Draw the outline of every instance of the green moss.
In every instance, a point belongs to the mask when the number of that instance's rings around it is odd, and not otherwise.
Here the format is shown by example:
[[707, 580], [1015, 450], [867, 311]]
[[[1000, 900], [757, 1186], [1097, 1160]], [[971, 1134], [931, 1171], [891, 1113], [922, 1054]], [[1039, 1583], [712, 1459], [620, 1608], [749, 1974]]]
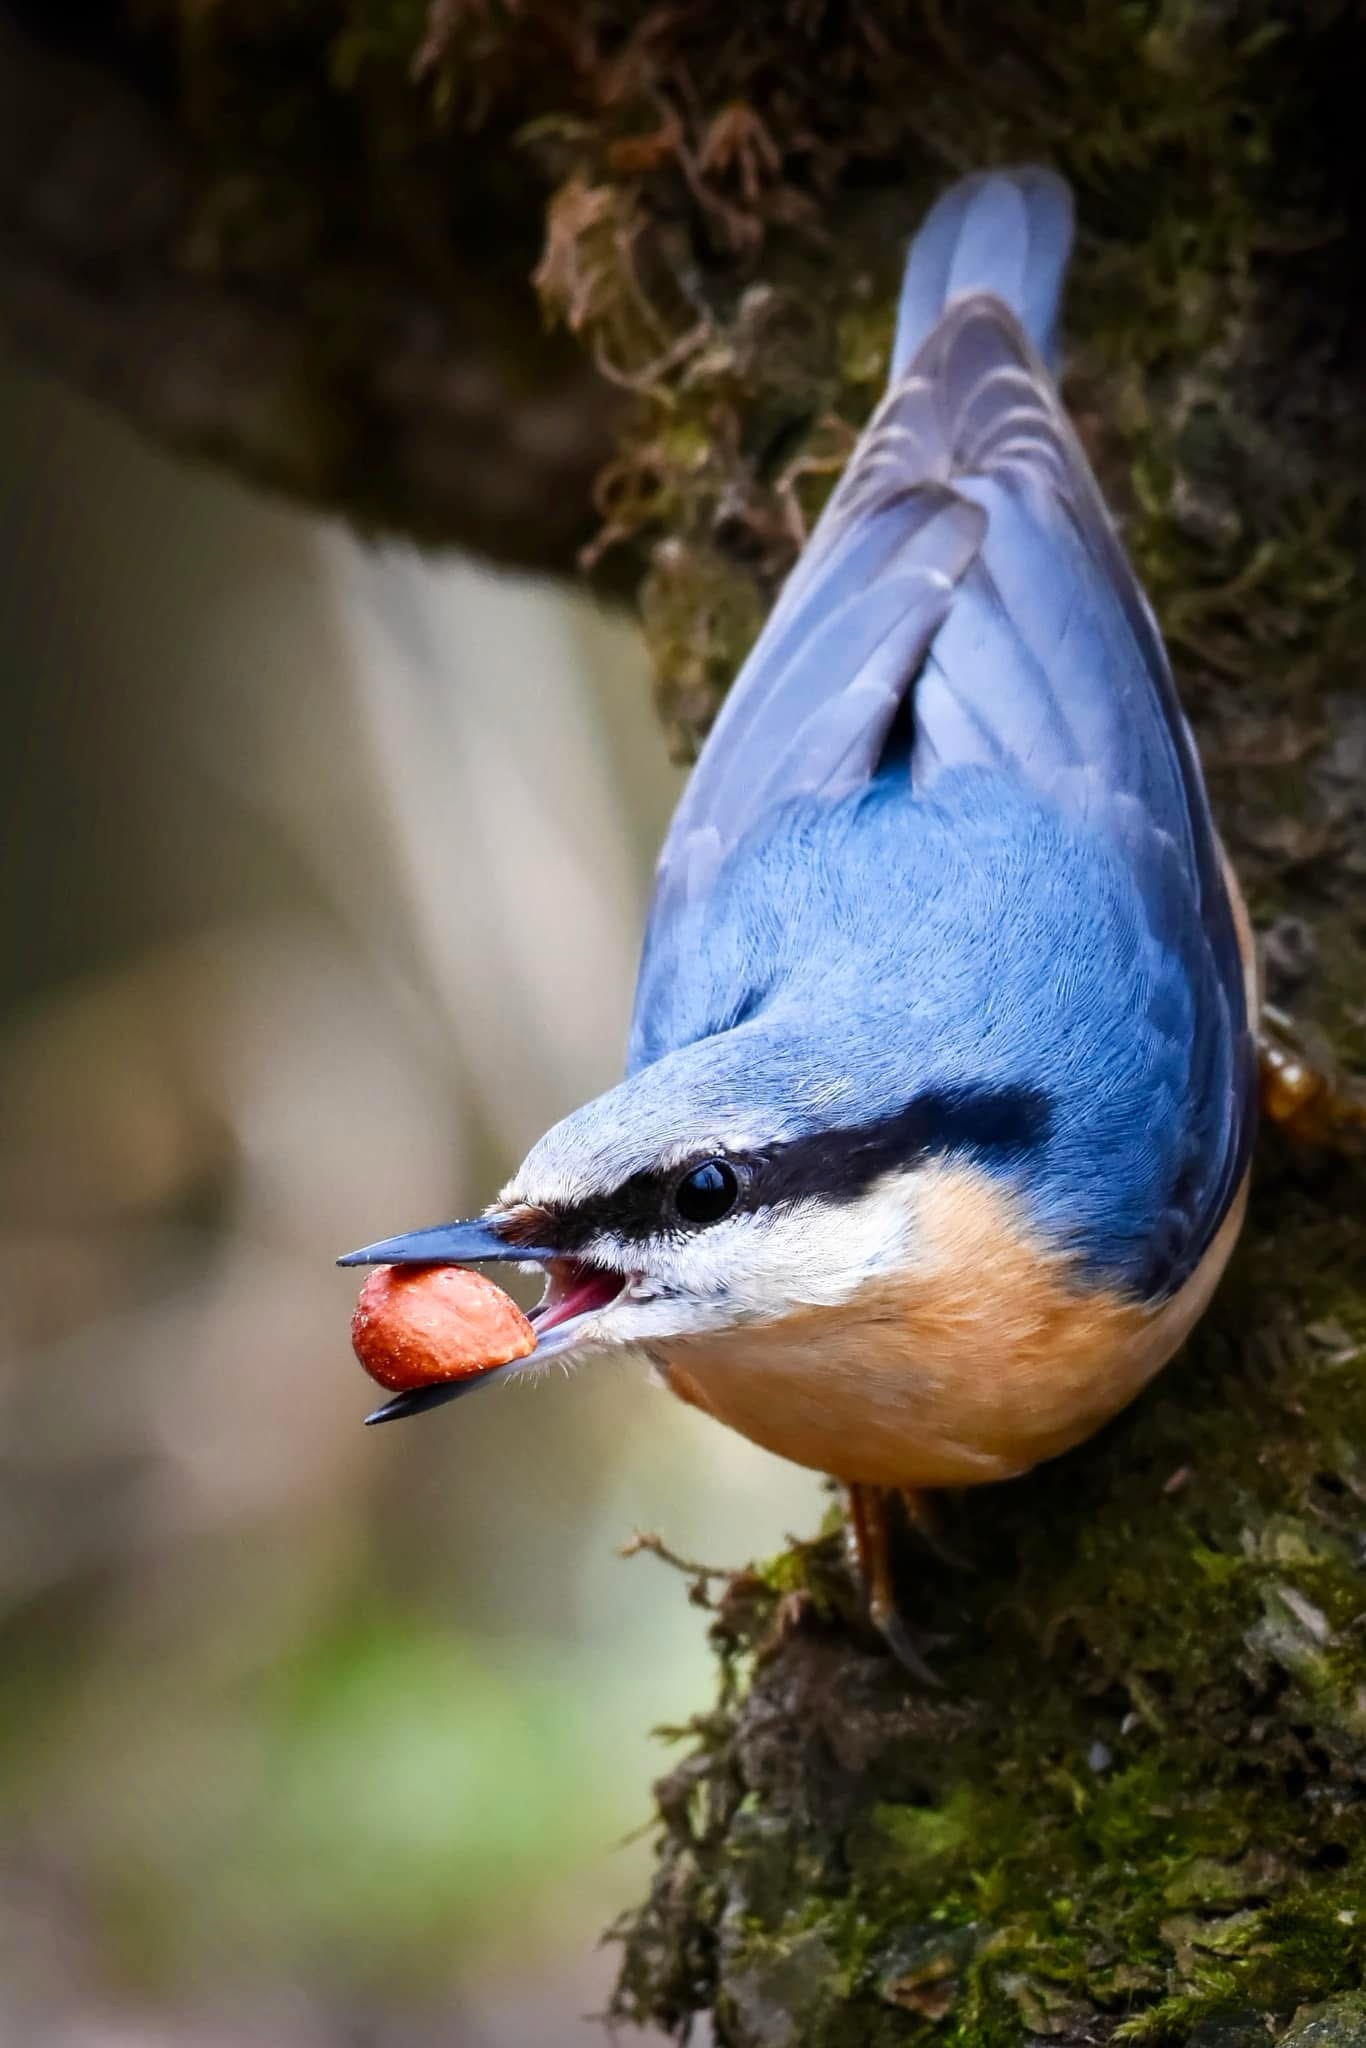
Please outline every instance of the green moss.
[[863, 1852], [869, 1868], [881, 1867], [895, 1885], [916, 1880], [935, 1867], [952, 1868], [972, 1852], [979, 1833], [973, 1821], [980, 1821], [975, 1796], [969, 1786], [957, 1787], [942, 1804], [934, 1807], [880, 1806], [873, 1809], [870, 1825], [883, 1846]]

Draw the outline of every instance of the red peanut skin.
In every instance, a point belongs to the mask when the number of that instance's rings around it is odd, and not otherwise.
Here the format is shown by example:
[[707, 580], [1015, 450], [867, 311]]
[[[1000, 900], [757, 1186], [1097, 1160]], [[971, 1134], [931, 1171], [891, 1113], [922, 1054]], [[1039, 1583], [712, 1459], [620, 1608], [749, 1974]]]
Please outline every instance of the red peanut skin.
[[369, 1275], [354, 1310], [351, 1332], [355, 1354], [370, 1377], [389, 1391], [402, 1392], [471, 1376], [532, 1353], [536, 1339], [531, 1325], [512, 1299], [483, 1275], [459, 1267], [379, 1265]]

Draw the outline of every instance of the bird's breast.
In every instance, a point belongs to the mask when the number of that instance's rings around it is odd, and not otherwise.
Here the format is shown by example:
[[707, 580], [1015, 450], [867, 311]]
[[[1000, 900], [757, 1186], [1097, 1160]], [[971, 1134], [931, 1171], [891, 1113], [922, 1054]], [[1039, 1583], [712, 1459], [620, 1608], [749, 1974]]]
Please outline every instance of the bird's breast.
[[1197, 1269], [1176, 1295], [1155, 1307], [1080, 1282], [1069, 1260], [1039, 1243], [1012, 1197], [978, 1169], [943, 1163], [919, 1176], [915, 1221], [916, 1257], [904, 1272], [878, 1274], [840, 1307], [804, 1308], [774, 1320], [663, 1344], [655, 1357], [674, 1393], [779, 1455], [849, 1481], [904, 1487], [960, 1486], [1011, 1477], [1079, 1443], [1121, 1409], [1173, 1354], [1204, 1310], [1236, 1241], [1246, 1205], [1246, 1181]]

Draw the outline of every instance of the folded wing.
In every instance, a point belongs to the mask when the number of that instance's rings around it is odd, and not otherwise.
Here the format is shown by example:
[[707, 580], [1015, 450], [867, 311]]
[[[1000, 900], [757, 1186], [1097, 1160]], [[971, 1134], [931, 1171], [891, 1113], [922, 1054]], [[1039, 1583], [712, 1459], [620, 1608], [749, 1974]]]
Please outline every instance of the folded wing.
[[681, 911], [707, 895], [734, 849], [783, 803], [844, 798], [879, 772], [900, 707], [912, 691], [911, 790], [929, 792], [947, 772], [973, 765], [997, 770], [1034, 790], [1122, 851], [1168, 965], [1196, 994], [1189, 1093], [1202, 1106], [1173, 1196], [1168, 1271], [1151, 1276], [1153, 1287], [1173, 1284], [1220, 1220], [1243, 1173], [1251, 1126], [1252, 1064], [1242, 960], [1196, 751], [1153, 617], [1135, 579], [1047, 366], [1072, 228], [1067, 188], [1048, 172], [990, 172], [952, 189], [930, 213], [911, 251], [900, 306], [891, 385], [722, 709], [687, 788], [661, 856], [637, 998], [631, 1065], [645, 1064], [695, 1032], [695, 1013], [679, 996], [670, 932]]

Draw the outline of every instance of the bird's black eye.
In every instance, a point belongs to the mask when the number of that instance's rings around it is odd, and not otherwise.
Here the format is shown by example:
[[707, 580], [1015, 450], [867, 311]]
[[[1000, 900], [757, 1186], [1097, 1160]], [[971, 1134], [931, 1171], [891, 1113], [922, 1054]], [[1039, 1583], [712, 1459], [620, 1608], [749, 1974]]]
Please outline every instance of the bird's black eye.
[[724, 1159], [711, 1159], [695, 1167], [680, 1180], [675, 1191], [675, 1205], [681, 1220], [692, 1225], [708, 1225], [719, 1221], [731, 1211], [739, 1197], [740, 1185], [736, 1170]]

